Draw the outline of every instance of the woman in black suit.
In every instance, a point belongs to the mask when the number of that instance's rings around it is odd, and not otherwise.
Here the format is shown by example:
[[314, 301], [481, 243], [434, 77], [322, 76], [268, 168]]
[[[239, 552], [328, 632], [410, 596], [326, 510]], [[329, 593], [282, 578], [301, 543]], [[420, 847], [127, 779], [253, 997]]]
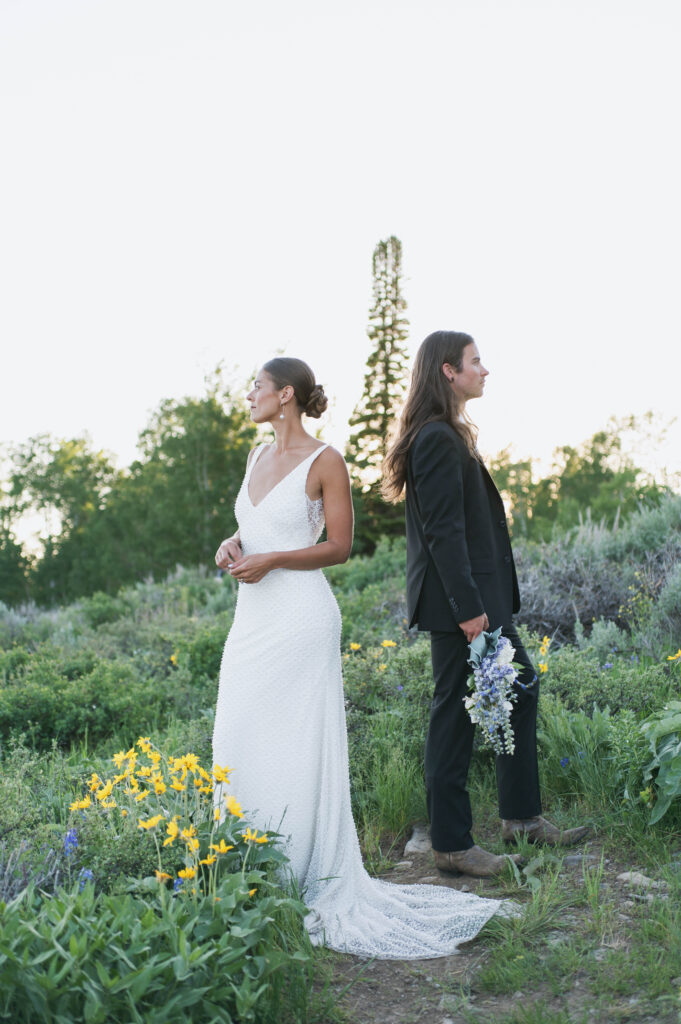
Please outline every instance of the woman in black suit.
[[484, 630], [501, 629], [516, 650], [514, 661], [522, 665], [511, 719], [515, 740], [514, 754], [496, 756], [498, 796], [503, 838], [511, 843], [521, 836], [552, 845], [569, 845], [583, 838], [588, 830], [583, 827], [562, 831], [541, 816], [536, 746], [537, 676], [511, 620], [520, 605], [517, 579], [503, 502], [476, 449], [476, 431], [466, 411], [466, 402], [483, 394], [487, 373], [473, 338], [463, 333], [439, 331], [428, 336], [417, 351], [409, 394], [397, 433], [384, 463], [384, 494], [397, 501], [406, 487], [407, 595], [410, 624], [430, 632], [434, 688], [425, 758], [427, 798], [435, 863], [440, 869], [484, 876], [501, 872], [507, 861], [474, 845], [470, 803], [466, 787], [475, 729], [463, 704], [467, 691], [469, 643]]

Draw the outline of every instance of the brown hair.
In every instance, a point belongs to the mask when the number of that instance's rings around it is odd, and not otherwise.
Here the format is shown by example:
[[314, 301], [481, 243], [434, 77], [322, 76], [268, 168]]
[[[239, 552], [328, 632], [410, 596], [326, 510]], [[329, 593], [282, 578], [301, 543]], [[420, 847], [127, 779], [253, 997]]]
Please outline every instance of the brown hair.
[[300, 359], [288, 357], [275, 357], [264, 364], [263, 369], [272, 379], [276, 389], [281, 389], [289, 385], [293, 388], [299, 411], [313, 418], [319, 418], [326, 409], [328, 404], [328, 400], [321, 385], [315, 383], [314, 373], [308, 365]]
[[419, 431], [430, 421], [448, 422], [462, 438], [470, 452], [477, 457], [475, 445], [477, 433], [475, 426], [466, 414], [464, 404], [457, 399], [442, 370], [443, 363], [448, 363], [458, 372], [462, 370], [464, 349], [473, 342], [473, 338], [464, 332], [438, 331], [431, 334], [423, 341], [416, 354], [409, 391], [398, 426], [383, 464], [382, 494], [387, 500], [395, 502], [401, 498], [406, 480], [409, 449]]

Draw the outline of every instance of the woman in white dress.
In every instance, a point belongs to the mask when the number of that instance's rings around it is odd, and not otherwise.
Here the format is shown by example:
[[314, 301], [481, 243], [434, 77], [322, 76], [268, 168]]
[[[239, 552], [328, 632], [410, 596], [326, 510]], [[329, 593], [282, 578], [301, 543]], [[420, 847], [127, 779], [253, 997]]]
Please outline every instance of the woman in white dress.
[[[273, 443], [260, 445], [251, 452], [235, 507], [239, 530], [219, 546], [215, 562], [240, 582], [235, 616], [223, 653], [213, 741], [214, 763], [232, 767], [229, 790], [258, 828], [280, 831], [286, 838], [286, 852], [310, 912], [304, 921], [314, 943], [361, 956], [399, 959], [435, 957], [453, 953], [461, 942], [472, 939], [501, 904], [441, 886], [396, 885], [372, 878], [365, 872], [351, 811], [340, 645], [341, 614], [321, 568], [346, 561], [351, 551], [353, 516], [348, 472], [340, 453], [306, 433], [300, 416], [320, 417], [328, 402], [309, 367], [300, 360], [278, 357], [264, 364], [248, 397], [254, 422], [271, 424], [275, 437]], [[325, 524], [326, 540], [317, 543]]]

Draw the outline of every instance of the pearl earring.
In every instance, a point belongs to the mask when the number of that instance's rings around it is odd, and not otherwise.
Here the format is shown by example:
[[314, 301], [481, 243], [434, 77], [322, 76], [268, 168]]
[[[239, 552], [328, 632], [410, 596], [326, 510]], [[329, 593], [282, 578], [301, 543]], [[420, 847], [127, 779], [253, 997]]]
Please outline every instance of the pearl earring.
[[282, 403], [280, 407], [280, 409], [281, 409], [279, 418], [280, 420], [284, 420], [285, 419], [284, 410], [284, 404]]

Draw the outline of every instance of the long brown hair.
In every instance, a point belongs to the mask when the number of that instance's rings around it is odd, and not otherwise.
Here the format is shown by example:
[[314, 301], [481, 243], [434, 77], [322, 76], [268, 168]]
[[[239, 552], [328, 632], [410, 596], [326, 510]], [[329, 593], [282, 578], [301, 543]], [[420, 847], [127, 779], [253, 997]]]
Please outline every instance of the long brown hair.
[[457, 399], [442, 370], [443, 363], [448, 363], [458, 372], [462, 371], [464, 350], [474, 339], [466, 333], [447, 331], [436, 331], [425, 338], [416, 354], [409, 391], [397, 429], [383, 463], [383, 479], [381, 489], [384, 497], [391, 502], [399, 501], [406, 483], [408, 454], [415, 437], [424, 425], [432, 421], [448, 422], [461, 437], [472, 454], [476, 455], [476, 428], [465, 412], [465, 406]]

